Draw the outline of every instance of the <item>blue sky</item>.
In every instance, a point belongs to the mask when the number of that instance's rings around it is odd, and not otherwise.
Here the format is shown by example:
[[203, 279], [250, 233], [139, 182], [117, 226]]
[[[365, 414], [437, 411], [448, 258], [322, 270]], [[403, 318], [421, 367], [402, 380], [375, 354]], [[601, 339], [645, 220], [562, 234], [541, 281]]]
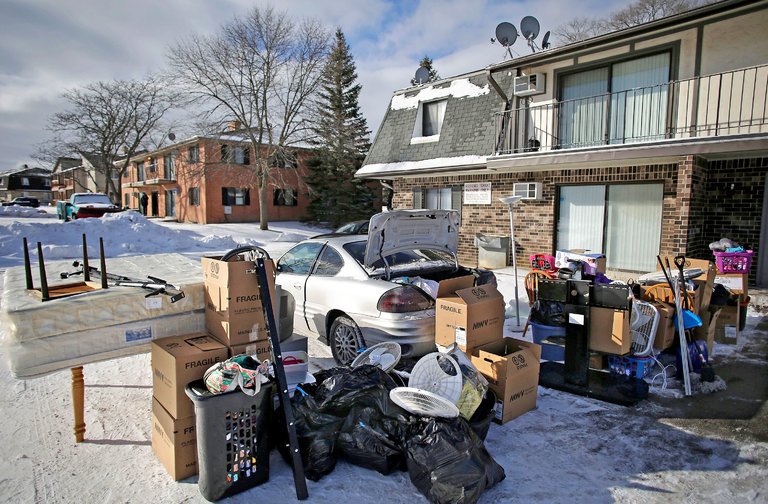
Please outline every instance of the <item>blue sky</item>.
[[[239, 0], [0, 0], [0, 170], [11, 168], [22, 162], [31, 162], [30, 156], [48, 136], [45, 126], [49, 115], [65, 108], [60, 96], [64, 90], [100, 80], [140, 78], [163, 67], [168, 46], [191, 33], [210, 33], [255, 4], [266, 5], [265, 1]], [[460, 0], [289, 0], [272, 4], [296, 17], [314, 16], [330, 28], [341, 27], [352, 50], [363, 89], [360, 98], [361, 108], [374, 135], [383, 116], [393, 91], [406, 87], [425, 54], [433, 58], [437, 71], [444, 77], [476, 70], [504, 59], [503, 47], [489, 43], [497, 24], [505, 20], [518, 26], [523, 16], [534, 15], [540, 20], [542, 33], [578, 16], [599, 16], [621, 7], [627, 2], [612, 0], [526, 0], [522, 1]], [[519, 39], [512, 49], [519, 55], [530, 51]]]

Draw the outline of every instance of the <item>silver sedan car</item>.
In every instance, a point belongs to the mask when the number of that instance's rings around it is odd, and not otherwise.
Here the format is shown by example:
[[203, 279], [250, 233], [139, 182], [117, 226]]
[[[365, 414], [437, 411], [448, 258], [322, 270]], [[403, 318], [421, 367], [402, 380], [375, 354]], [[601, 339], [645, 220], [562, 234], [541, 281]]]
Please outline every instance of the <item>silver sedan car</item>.
[[362, 348], [384, 341], [395, 341], [401, 345], [403, 357], [421, 356], [435, 349], [435, 300], [437, 283], [441, 280], [466, 275], [475, 275], [477, 284], [496, 283], [492, 272], [458, 266], [455, 253], [458, 242], [458, 216], [455, 211], [435, 210], [431, 211], [400, 211], [378, 214], [370, 220], [370, 235], [320, 235], [301, 242], [284, 254], [277, 263], [277, 282], [294, 303], [294, 329], [318, 335], [321, 341], [330, 345], [334, 359], [340, 364], [349, 364]]

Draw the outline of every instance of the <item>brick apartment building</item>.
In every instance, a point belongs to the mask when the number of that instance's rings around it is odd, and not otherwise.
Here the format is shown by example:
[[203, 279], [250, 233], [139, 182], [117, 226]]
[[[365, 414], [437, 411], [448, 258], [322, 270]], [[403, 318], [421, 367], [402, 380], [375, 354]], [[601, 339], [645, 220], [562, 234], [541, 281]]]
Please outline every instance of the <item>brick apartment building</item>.
[[768, 23], [768, 1], [731, 0], [708, 5], [685, 13], [556, 48], [539, 51], [490, 66], [479, 71], [395, 92], [365, 163], [355, 176], [393, 181], [393, 208], [454, 208], [461, 212], [459, 259], [470, 265], [478, 259], [474, 233], [509, 236], [509, 214], [498, 198], [516, 194], [525, 198], [514, 206], [517, 258], [524, 263], [530, 253], [553, 253], [557, 249], [587, 249], [606, 254], [609, 271], [642, 272], [656, 270], [655, 259], [659, 253], [713, 259], [707, 244], [726, 236], [756, 251], [751, 281], [768, 286], [768, 230], [768, 179], [768, 39], [762, 36]]
[[[146, 193], [148, 200], [146, 214], [151, 217], [175, 217], [178, 221], [204, 224], [232, 222], [259, 222], [259, 190], [255, 183], [251, 165], [254, 155], [252, 147], [236, 124], [231, 124], [229, 130], [216, 135], [194, 137], [151, 152], [143, 152], [130, 158], [130, 167], [122, 180], [121, 191], [122, 206], [140, 210], [141, 196]], [[304, 179], [306, 175], [306, 161], [312, 152], [305, 149], [292, 149], [289, 154], [272, 160], [267, 204], [269, 221], [298, 220], [306, 216], [309, 194]]]

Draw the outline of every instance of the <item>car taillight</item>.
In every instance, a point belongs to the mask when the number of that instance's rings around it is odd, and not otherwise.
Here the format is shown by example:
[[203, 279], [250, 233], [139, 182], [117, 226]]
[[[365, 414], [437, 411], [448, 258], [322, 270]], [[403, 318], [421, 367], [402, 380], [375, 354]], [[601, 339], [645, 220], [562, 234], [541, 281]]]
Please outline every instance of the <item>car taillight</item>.
[[407, 286], [398, 286], [384, 293], [379, 300], [377, 306], [378, 310], [382, 312], [393, 313], [402, 313], [426, 310], [432, 308], [434, 304], [433, 300], [413, 287]]

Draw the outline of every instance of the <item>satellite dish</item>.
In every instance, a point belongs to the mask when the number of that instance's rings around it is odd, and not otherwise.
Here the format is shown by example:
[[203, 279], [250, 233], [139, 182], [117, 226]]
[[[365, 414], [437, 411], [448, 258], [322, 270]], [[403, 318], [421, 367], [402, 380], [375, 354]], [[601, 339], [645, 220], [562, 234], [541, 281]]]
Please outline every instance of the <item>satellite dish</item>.
[[531, 16], [525, 16], [521, 21], [521, 33], [526, 40], [530, 41], [536, 38], [540, 31], [540, 26], [539, 22], [535, 17]]
[[496, 28], [495, 32], [496, 38], [501, 45], [508, 48], [513, 45], [517, 38], [518, 34], [515, 26], [508, 22], [501, 22]]
[[429, 71], [426, 67], [420, 66], [417, 70], [415, 74], [415, 80], [418, 84], [422, 84], [428, 81], [429, 79]]
[[544, 36], [542, 42], [541, 46], [542, 50], [546, 50], [550, 46], [549, 39], [550, 35], [550, 31], [547, 31]]
[[172, 141], [173, 141], [177, 138], [176, 137], [175, 133], [171, 132], [168, 135], [168, 139]]

